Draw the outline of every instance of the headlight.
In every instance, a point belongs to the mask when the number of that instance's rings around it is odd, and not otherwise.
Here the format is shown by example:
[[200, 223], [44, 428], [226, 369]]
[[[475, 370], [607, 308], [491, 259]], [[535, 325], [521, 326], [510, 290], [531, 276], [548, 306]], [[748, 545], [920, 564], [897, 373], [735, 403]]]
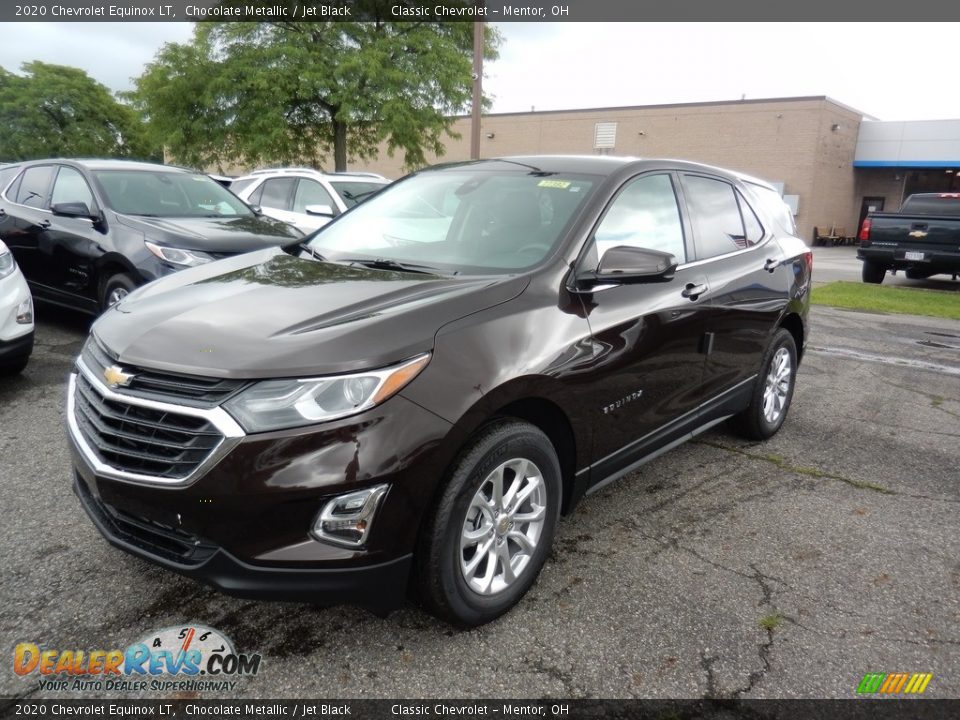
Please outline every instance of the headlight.
[[208, 263], [214, 259], [205, 253], [199, 251], [195, 251], [159, 245], [153, 243], [149, 241], [145, 241], [145, 245], [150, 252], [163, 261], [176, 265], [184, 267], [190, 267]]
[[12, 254], [4, 243], [0, 240], [0, 278], [7, 276], [13, 273], [16, 267], [16, 265]]
[[337, 376], [306, 379], [260, 381], [223, 405], [248, 432], [260, 432], [324, 422], [358, 413], [380, 404], [398, 392], [418, 375], [429, 362], [429, 352], [394, 366], [380, 370]]

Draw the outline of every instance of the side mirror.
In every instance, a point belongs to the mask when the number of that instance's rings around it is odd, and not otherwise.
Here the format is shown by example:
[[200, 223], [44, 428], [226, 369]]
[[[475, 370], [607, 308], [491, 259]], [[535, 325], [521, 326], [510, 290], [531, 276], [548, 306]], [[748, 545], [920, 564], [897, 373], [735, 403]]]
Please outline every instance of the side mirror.
[[334, 209], [329, 205], [306, 205], [305, 210], [308, 215], [332, 217], [334, 216]]
[[673, 278], [679, 261], [672, 254], [655, 250], [628, 246], [617, 246], [607, 250], [601, 259], [597, 271], [580, 274], [577, 279], [579, 283], [589, 286], [601, 284], [622, 284], [669, 281]]
[[76, 201], [78, 202], [72, 202], [56, 203], [51, 206], [51, 210], [54, 215], [68, 217], [78, 217], [87, 218], [95, 221], [99, 216], [93, 214], [86, 204], [87, 203]]

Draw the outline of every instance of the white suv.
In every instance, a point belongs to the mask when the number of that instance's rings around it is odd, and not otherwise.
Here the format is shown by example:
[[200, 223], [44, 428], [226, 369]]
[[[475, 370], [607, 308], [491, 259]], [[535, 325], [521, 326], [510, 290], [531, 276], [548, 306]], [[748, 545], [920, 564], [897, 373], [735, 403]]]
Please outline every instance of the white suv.
[[326, 224], [333, 218], [373, 195], [389, 183], [388, 179], [372, 173], [324, 173], [308, 168], [279, 168], [257, 171], [236, 179], [229, 185], [232, 191], [250, 205], [259, 206], [265, 215], [284, 221], [308, 233]]
[[19, 373], [26, 365], [32, 351], [34, 336], [34, 327], [32, 298], [27, 284], [7, 246], [0, 240], [0, 375]]

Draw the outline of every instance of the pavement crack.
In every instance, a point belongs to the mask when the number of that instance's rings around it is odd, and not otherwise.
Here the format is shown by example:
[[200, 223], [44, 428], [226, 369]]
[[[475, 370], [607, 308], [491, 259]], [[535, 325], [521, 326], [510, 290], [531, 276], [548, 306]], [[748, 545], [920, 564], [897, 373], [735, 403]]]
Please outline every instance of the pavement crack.
[[817, 468], [793, 465], [780, 455], [753, 453], [743, 449], [707, 440], [693, 440], [694, 443], [711, 447], [747, 457], [753, 459], [765, 461], [791, 473], [812, 477], [816, 479], [827, 479], [842, 482], [858, 489], [871, 491], [888, 495], [898, 495], [896, 491], [878, 484], [851, 478], [823, 471]]

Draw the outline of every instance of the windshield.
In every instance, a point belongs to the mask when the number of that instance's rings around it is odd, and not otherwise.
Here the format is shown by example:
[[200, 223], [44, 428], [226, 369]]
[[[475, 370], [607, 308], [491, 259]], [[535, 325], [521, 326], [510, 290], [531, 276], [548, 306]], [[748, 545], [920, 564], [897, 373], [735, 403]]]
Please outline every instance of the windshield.
[[330, 184], [343, 200], [348, 209], [367, 199], [371, 196], [385, 187], [386, 183], [368, 182], [355, 182], [331, 181]]
[[458, 169], [418, 174], [392, 185], [313, 235], [309, 244], [318, 252], [334, 261], [357, 257], [398, 262], [472, 274], [506, 272], [532, 267], [551, 254], [560, 241], [573, 214], [585, 202], [594, 183], [594, 177], [572, 174], [547, 174], [514, 169], [505, 170], [466, 166]]
[[93, 172], [105, 194], [109, 206], [118, 213], [156, 217], [252, 217], [252, 211], [232, 193], [206, 175], [160, 170], [112, 170]]

